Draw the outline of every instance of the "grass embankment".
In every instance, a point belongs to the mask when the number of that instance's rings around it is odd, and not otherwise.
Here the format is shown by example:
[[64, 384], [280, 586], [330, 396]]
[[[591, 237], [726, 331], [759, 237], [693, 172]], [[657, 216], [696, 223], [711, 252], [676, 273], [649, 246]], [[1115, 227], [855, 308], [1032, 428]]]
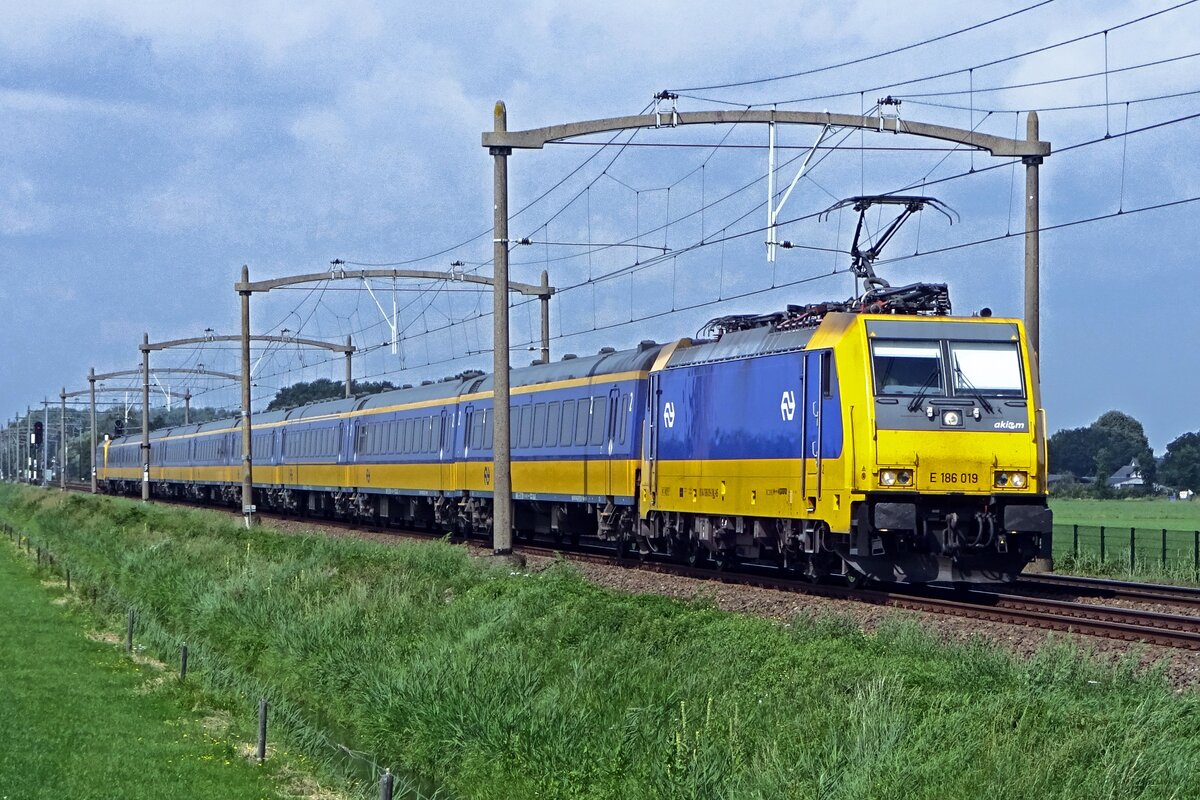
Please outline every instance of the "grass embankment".
[[57, 798], [146, 800], [185, 796], [192, 800], [279, 797], [264, 771], [240, 758], [233, 744], [201, 724], [201, 714], [194, 710], [193, 694], [173, 678], [165, 679], [153, 668], [122, 657], [118, 648], [83, 637], [79, 617], [51, 600], [66, 597], [58, 585], [42, 586], [32, 565], [4, 538], [0, 545], [0, 755], [0, 797], [25, 800]]
[[1160, 677], [1101, 667], [1062, 647], [1019, 660], [983, 642], [970, 648], [941, 646], [911, 626], [898, 623], [870, 636], [834, 619], [785, 626], [654, 596], [631, 596], [597, 588], [564, 567], [522, 576], [472, 562], [463, 549], [437, 542], [384, 544], [241, 530], [217, 515], [0, 487], [0, 514], [42, 539], [93, 580], [133, 602], [164, 631], [204, 646], [197, 667], [221, 659], [216, 683], [258, 682], [277, 702], [305, 715], [372, 757], [471, 798], [1039, 798], [1154, 798], [1200, 796], [1200, 696], [1175, 695]]

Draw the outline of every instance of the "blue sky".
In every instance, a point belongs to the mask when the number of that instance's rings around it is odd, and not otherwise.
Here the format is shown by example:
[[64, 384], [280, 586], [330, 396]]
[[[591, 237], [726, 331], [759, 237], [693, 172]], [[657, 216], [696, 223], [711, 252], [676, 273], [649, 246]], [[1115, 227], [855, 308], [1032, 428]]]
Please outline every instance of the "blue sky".
[[[418, 268], [490, 271], [491, 161], [479, 144], [497, 98], [508, 102], [510, 129], [639, 112], [659, 89], [706, 86], [797, 72], [899, 47], [1034, 4], [1034, 0], [975, 8], [945, 1], [898, 5], [874, 0], [802, 8], [793, 3], [582, 3], [444, 4], [415, 10], [374, 2], [219, 2], [192, 4], [82, 1], [6, 5], [0, 41], [0, 244], [8, 277], [0, 286], [0, 405], [6, 418], [60, 389], [85, 388], [87, 372], [134, 368], [143, 330], [155, 340], [237, 330], [235, 280], [243, 263], [256, 279], [325, 269], [333, 258], [370, 264], [415, 260]], [[785, 251], [773, 265], [764, 258], [766, 131], [760, 126], [639, 132], [625, 148], [576, 144], [518, 153], [511, 160], [512, 208], [521, 208], [570, 177], [512, 222], [512, 234], [547, 243], [514, 250], [514, 279], [534, 282], [542, 268], [566, 291], [553, 305], [554, 356], [692, 334], [711, 316], [849, 296], [846, 264], [851, 217], [793, 222], [780, 236], [817, 249]], [[1043, 136], [1059, 149], [1200, 112], [1200, 93], [1143, 103], [1149, 97], [1200, 90], [1198, 58], [1140, 68], [1139, 64], [1192, 54], [1200, 41], [1200, 3], [1123, 28], [1122, 22], [1172, 6], [1171, 1], [1096, 3], [1058, 0], [999, 23], [903, 53], [809, 76], [740, 87], [683, 92], [681, 110], [779, 103], [779, 108], [857, 112], [887, 93], [902, 96], [904, 117], [1010, 135], [1024, 132], [1023, 109], [1040, 108]], [[1045, 402], [1052, 427], [1084, 425], [1112, 407], [1137, 415], [1160, 452], [1175, 435], [1198, 428], [1195, 299], [1200, 293], [1192, 241], [1200, 210], [1197, 203], [1043, 233], [1042, 366]], [[255, 298], [254, 331], [339, 339], [349, 333], [364, 347], [355, 375], [410, 383], [490, 364], [489, 296], [430, 285], [372, 286], [388, 312], [395, 287], [403, 340], [393, 355], [383, 318], [369, 294], [336, 284]], [[962, 214], [953, 228], [934, 214], [909, 224], [885, 254], [885, 260], [1021, 231], [1021, 167], [962, 174], [998, 163], [985, 154], [859, 148], [941, 146], [905, 137], [852, 133], [799, 184], [781, 218], [807, 217], [842, 197], [959, 176], [925, 188]], [[1194, 153], [1198, 119], [1052, 154], [1042, 171], [1044, 226], [1200, 195], [1200, 167]], [[957, 310], [1021, 314], [1023, 251], [1019, 235], [998, 242], [883, 263], [879, 272], [893, 282], [947, 280]], [[341, 376], [341, 364], [321, 353], [280, 346], [256, 354], [257, 400], [296, 380]], [[158, 354], [154, 365], [238, 371], [233, 351], [212, 347]], [[527, 364], [536, 308], [513, 310], [514, 364]], [[803, 153], [818, 131], [799, 127], [780, 130], [781, 163]], [[237, 404], [237, 390], [193, 379], [188, 385], [201, 403]], [[957, 71], [1106, 28], [1112, 32], [1024, 59]], [[888, 85], [940, 72], [955, 73], [931, 82]], [[1106, 70], [1108, 77], [1042, 82]], [[778, 171], [785, 188], [795, 164]], [[644, 247], [597, 248], [617, 241]]]

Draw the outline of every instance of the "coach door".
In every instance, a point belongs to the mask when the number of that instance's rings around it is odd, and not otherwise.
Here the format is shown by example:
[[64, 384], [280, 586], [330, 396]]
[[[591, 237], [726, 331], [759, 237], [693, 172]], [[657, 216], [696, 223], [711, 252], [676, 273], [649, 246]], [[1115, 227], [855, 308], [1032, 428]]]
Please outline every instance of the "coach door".
[[647, 400], [648, 405], [645, 417], [643, 436], [643, 445], [647, 467], [646, 473], [643, 477], [646, 481], [651, 503], [656, 499], [657, 483], [657, 465], [659, 438], [659, 409], [661, 392], [659, 386], [660, 377], [659, 373], [650, 373]]
[[619, 427], [621, 423], [620, 406], [621, 395], [619, 387], [614, 386], [608, 393], [608, 414], [606, 422], [604, 451], [606, 482], [605, 494], [610, 495], [626, 494], [627, 490], [623, 485], [624, 465], [624, 460], [620, 453], [619, 438]]
[[439, 490], [448, 491], [453, 488], [454, 444], [454, 417], [444, 406], [440, 413], [438, 458], [439, 462]]

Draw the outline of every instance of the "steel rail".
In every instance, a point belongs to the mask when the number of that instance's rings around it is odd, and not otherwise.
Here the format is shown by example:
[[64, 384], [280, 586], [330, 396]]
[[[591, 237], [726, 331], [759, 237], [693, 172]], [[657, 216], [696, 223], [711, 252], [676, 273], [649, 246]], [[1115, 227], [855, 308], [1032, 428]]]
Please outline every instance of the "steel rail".
[[1159, 584], [1065, 575], [1038, 574], [1025, 576], [1013, 586], [1017, 589], [1041, 590], [1065, 594], [1075, 590], [1075, 594], [1104, 599], [1121, 599], [1196, 607], [1200, 607], [1200, 588], [1165, 584]]

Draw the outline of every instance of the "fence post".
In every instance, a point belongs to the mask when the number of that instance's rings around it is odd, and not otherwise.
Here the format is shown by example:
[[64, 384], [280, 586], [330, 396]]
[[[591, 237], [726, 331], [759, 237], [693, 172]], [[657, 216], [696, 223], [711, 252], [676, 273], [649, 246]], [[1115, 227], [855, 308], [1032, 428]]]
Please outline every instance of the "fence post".
[[1164, 570], [1167, 566], [1167, 529], [1163, 528], [1161, 532], [1161, 563]]
[[257, 757], [260, 764], [265, 762], [267, 737], [267, 723], [268, 703], [266, 698], [260, 698], [259, 709], [259, 721], [258, 736]]
[[390, 769], [386, 769], [380, 780], [380, 800], [393, 800], [394, 784], [394, 777], [390, 771]]
[[65, 570], [66, 590], [69, 593], [71, 590], [71, 572], [69, 568]]
[[1194, 576], [1198, 579], [1200, 579], [1200, 530], [1194, 531], [1194, 552], [1193, 550]]
[[185, 680], [187, 676], [188, 664], [188, 646], [185, 641], [181, 646], [180, 665], [180, 681]]
[[1079, 527], [1076, 523], [1073, 527], [1073, 556], [1077, 561], [1079, 554]]
[[1134, 572], [1135, 566], [1135, 554], [1136, 530], [1135, 526], [1130, 528], [1129, 549], [1129, 570], [1131, 574]]
[[135, 619], [135, 614], [134, 609], [130, 607], [127, 613], [127, 620], [126, 641], [125, 646], [126, 652], [131, 653], [133, 649], [133, 642]]
[[1100, 560], [1102, 564], [1106, 561], [1106, 555], [1105, 526], [1101, 525], [1099, 533], [1100, 543]]

